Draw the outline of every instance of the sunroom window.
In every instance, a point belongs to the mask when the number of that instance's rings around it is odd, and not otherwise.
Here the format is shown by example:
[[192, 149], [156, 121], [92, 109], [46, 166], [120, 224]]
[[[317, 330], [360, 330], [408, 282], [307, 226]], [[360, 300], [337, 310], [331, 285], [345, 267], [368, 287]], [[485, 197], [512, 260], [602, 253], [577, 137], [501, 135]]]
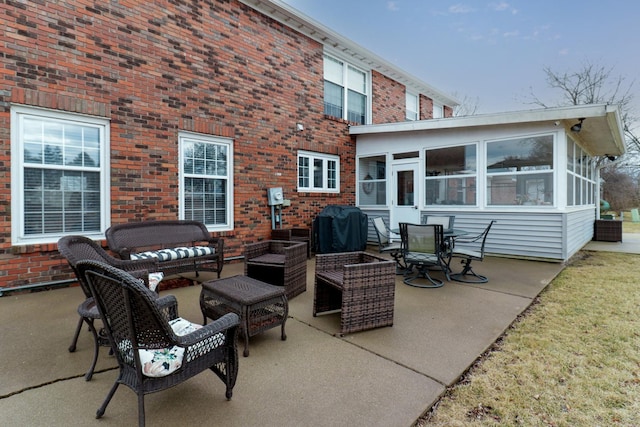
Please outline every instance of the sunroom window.
[[74, 233], [89, 235], [104, 233], [109, 210], [108, 166], [105, 162], [108, 143], [108, 120], [74, 114], [62, 113], [14, 105], [11, 109], [12, 152], [13, 243], [28, 243], [56, 241], [62, 235]]
[[202, 222], [211, 230], [227, 230], [233, 228], [233, 206], [232, 175], [233, 144], [230, 139], [197, 134], [185, 133], [179, 134], [181, 175], [180, 208], [182, 218]]
[[425, 185], [425, 202], [427, 206], [442, 205], [476, 205], [476, 199], [477, 165], [476, 144], [434, 149], [426, 150]]
[[594, 204], [595, 182], [593, 178], [594, 174], [593, 158], [589, 156], [586, 152], [571, 139], [567, 137], [567, 205], [571, 206], [590, 205]]
[[384, 155], [379, 156], [365, 157], [359, 159], [358, 180], [358, 195], [359, 205], [386, 205], [386, 189], [387, 185], [386, 176], [386, 159]]
[[553, 135], [543, 135], [496, 141], [487, 143], [487, 205], [519, 205], [538, 206], [553, 205], [554, 201], [554, 146]]

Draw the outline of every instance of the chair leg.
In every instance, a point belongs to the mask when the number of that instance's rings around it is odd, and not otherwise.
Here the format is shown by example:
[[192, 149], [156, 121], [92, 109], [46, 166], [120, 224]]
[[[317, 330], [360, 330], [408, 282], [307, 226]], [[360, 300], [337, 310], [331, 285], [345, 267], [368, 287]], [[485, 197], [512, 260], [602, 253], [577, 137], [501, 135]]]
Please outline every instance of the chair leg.
[[144, 394], [143, 392], [139, 392], [138, 397], [138, 402], [139, 422], [139, 427], [144, 427], [145, 425], [145, 417], [144, 398]]
[[[438, 279], [435, 279], [430, 276], [428, 272], [428, 267], [424, 266], [417, 266], [418, 271], [416, 275], [411, 277], [407, 277], [408, 273], [403, 280], [404, 283], [410, 286], [422, 288], [438, 288], [443, 286], [444, 282]], [[422, 282], [415, 282], [416, 279], [424, 279], [428, 280], [429, 284]], [[413, 267], [413, 265], [410, 265], [409, 268]]]
[[488, 283], [488, 278], [484, 276], [478, 274], [473, 271], [471, 265], [472, 259], [467, 259], [462, 261], [463, 265], [463, 270], [459, 273], [451, 274], [450, 276], [451, 280], [466, 283]]
[[72, 342], [68, 349], [69, 352], [74, 352], [76, 349], [77, 341], [84, 322], [84, 319], [80, 316], [79, 319], [75, 332]]
[[87, 323], [92, 334], [94, 338], [94, 354], [92, 363], [89, 369], [85, 375], [85, 381], [91, 381], [92, 377], [98, 359], [100, 343], [99, 338], [97, 332], [93, 323], [93, 319], [84, 319]]
[[119, 383], [116, 379], [116, 381], [109, 392], [100, 408], [98, 409], [96, 413], [96, 417], [97, 419], [101, 418], [104, 414], [109, 403], [116, 391], [119, 385]]

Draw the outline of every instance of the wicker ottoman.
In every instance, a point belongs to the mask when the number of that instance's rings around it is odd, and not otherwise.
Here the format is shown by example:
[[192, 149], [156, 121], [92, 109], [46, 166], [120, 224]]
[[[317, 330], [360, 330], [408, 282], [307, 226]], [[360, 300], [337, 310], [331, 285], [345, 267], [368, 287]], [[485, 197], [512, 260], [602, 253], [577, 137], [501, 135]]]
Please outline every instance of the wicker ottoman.
[[271, 285], [252, 278], [240, 275], [227, 278], [209, 281], [202, 284], [200, 299], [200, 306], [206, 325], [207, 319], [216, 319], [229, 312], [236, 313], [240, 318], [240, 329], [245, 341], [245, 345], [243, 354], [246, 358], [249, 354], [249, 337], [279, 325], [281, 326], [281, 339], [286, 341], [285, 324], [288, 314], [288, 301], [283, 287]]

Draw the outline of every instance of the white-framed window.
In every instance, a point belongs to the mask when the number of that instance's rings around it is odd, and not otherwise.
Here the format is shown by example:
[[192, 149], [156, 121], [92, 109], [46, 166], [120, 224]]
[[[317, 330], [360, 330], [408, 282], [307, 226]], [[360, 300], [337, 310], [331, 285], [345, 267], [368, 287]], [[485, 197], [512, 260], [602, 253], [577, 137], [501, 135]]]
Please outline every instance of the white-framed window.
[[337, 193], [340, 191], [339, 184], [339, 179], [340, 161], [339, 156], [312, 152], [298, 151], [298, 191], [313, 192], [328, 192]]
[[447, 205], [462, 206], [474, 206], [478, 205], [477, 194], [478, 171], [477, 144], [466, 144], [457, 146], [441, 148], [427, 149], [425, 153], [425, 205], [430, 207]]
[[434, 102], [433, 105], [433, 113], [432, 115], [434, 119], [443, 118], [444, 118], [444, 106], [441, 104]]
[[419, 120], [419, 99], [418, 95], [406, 91], [406, 121], [414, 121]]
[[387, 196], [386, 155], [376, 155], [378, 156], [362, 157], [358, 159], [358, 205], [387, 205]]
[[593, 205], [595, 202], [595, 194], [596, 183], [594, 179], [594, 159], [587, 154], [583, 149], [574, 142], [571, 138], [567, 137], [567, 206]]
[[512, 206], [516, 205], [537, 206], [551, 206], [555, 204], [554, 193], [554, 135], [542, 135], [526, 136], [518, 138], [488, 142], [486, 156], [487, 190], [486, 188], [487, 206]]
[[367, 112], [368, 106], [368, 73], [354, 66], [336, 58], [325, 54], [324, 59], [324, 114], [335, 117], [341, 118], [355, 123], [364, 124], [368, 122]]
[[180, 219], [196, 220], [205, 224], [209, 230], [216, 231], [233, 230], [233, 143], [232, 139], [186, 132], [179, 132], [180, 160]]
[[12, 231], [12, 244], [52, 243], [65, 234], [101, 235], [108, 226], [110, 209], [108, 152], [109, 148], [109, 120], [95, 117], [17, 105], [11, 105]]

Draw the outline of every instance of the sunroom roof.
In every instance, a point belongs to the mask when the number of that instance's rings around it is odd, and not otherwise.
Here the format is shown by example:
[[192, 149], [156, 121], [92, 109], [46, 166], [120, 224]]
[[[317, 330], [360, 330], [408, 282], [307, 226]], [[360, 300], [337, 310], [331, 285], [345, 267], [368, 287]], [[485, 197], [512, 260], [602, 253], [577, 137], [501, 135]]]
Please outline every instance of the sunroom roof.
[[[443, 130], [520, 124], [546, 122], [558, 126], [563, 126], [582, 147], [592, 156], [618, 156], [624, 154], [625, 150], [624, 132], [622, 126], [618, 107], [614, 105], [599, 104], [540, 109], [458, 117], [369, 125], [350, 126], [350, 135], [361, 135], [387, 133]], [[571, 132], [571, 127], [577, 123], [583, 117], [581, 132]]]

